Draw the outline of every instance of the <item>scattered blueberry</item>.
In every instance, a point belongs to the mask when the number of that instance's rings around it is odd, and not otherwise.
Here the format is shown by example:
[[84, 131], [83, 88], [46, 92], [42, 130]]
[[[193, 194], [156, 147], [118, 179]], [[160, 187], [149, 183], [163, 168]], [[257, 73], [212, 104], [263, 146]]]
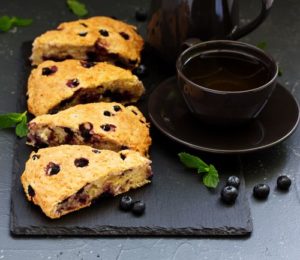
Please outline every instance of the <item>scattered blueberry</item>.
[[260, 199], [266, 199], [268, 196], [270, 192], [270, 187], [266, 184], [258, 184], [254, 186], [253, 190], [253, 194], [255, 198]]
[[101, 152], [101, 151], [97, 149], [94, 149], [91, 151], [97, 154], [100, 154]]
[[79, 125], [79, 130], [81, 134], [81, 135], [85, 140], [86, 141], [90, 139], [92, 135], [91, 132], [92, 128], [93, 130], [93, 126], [90, 122], [86, 122]]
[[227, 179], [226, 186], [232, 186], [238, 189], [240, 185], [240, 179], [236, 176], [231, 176]]
[[123, 161], [124, 159], [125, 161], [126, 157], [125, 155], [121, 153], [120, 156]]
[[147, 67], [145, 65], [141, 64], [133, 70], [133, 74], [135, 74], [137, 76], [142, 77], [147, 75], [148, 71]]
[[60, 170], [60, 166], [59, 165], [52, 162], [49, 162], [49, 163], [46, 168], [46, 175], [48, 175], [49, 176], [58, 174]]
[[119, 205], [121, 210], [126, 211], [128, 211], [132, 209], [133, 205], [133, 201], [131, 197], [127, 195], [123, 196], [122, 196], [120, 200], [120, 204]]
[[84, 167], [88, 166], [89, 162], [89, 160], [84, 158], [77, 158], [79, 159], [75, 159], [74, 163], [76, 167]]
[[130, 38], [130, 37], [127, 33], [123, 32], [118, 33], [126, 40], [129, 40]]
[[147, 11], [143, 8], [138, 8], [135, 13], [135, 16], [136, 20], [141, 22], [146, 21], [147, 17]]
[[66, 85], [71, 88], [75, 88], [76, 87], [80, 85], [78, 84], [80, 84], [78, 79], [71, 79], [67, 81]]
[[125, 150], [129, 149], [129, 147], [125, 145], [122, 145], [120, 149], [121, 150]]
[[46, 67], [42, 68], [42, 75], [47, 76], [54, 74], [56, 71], [57, 73], [57, 66], [52, 66], [50, 67]]
[[145, 203], [142, 201], [138, 201], [134, 202], [132, 209], [133, 214], [138, 215], [142, 215], [144, 213], [145, 209]]
[[28, 193], [30, 197], [34, 197], [35, 196], [35, 192], [31, 185], [29, 185], [28, 188]]
[[109, 36], [109, 32], [106, 30], [103, 29], [99, 30], [99, 32], [102, 36], [107, 37]]
[[121, 107], [118, 105], [114, 105], [113, 107], [115, 111], [116, 112], [121, 111]]
[[107, 124], [99, 126], [105, 131], [115, 131], [116, 126], [115, 126], [111, 124]]
[[104, 111], [103, 115], [104, 114], [106, 116], [111, 116], [111, 113], [108, 111]]
[[288, 190], [290, 188], [291, 184], [291, 180], [288, 176], [284, 175], [280, 176], [279, 176], [277, 180], [277, 188], [281, 190]]
[[222, 201], [228, 204], [233, 204], [235, 201], [238, 195], [238, 191], [236, 187], [232, 186], [226, 186], [222, 189], [221, 193], [221, 197]]

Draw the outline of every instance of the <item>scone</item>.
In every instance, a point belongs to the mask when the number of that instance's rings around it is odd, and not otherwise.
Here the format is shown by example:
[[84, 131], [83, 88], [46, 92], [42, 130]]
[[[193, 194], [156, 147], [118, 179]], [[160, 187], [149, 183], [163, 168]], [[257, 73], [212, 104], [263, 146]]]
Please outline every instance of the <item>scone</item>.
[[118, 103], [108, 103], [103, 102], [75, 106], [53, 115], [44, 115], [34, 118], [28, 125], [28, 137], [27, 135], [28, 144], [37, 147], [57, 146], [63, 144], [82, 144], [89, 145], [95, 148], [117, 151], [128, 148], [139, 152], [144, 155], [147, 155], [151, 140], [149, 133], [149, 125], [140, 111], [136, 107], [132, 106], [125, 107]]
[[34, 116], [50, 113], [55, 113], [59, 111], [75, 105], [103, 101], [115, 101], [123, 103], [127, 103], [136, 102], [144, 92], [144, 88], [142, 82], [128, 70], [104, 62], [96, 63], [84, 61], [72, 60], [66, 60], [61, 62], [47, 61], [40, 64], [37, 68], [32, 70], [31, 74], [28, 81], [28, 109]]
[[46, 60], [54, 60], [59, 61], [67, 59], [89, 60], [96, 61], [108, 61], [129, 68], [135, 68], [140, 62], [140, 54], [144, 43], [142, 38], [136, 31], [136, 27], [108, 17], [92, 17], [92, 18], [63, 23], [58, 26], [56, 30], [49, 31], [36, 38], [33, 43], [31, 59], [33, 65], [37, 65]]
[[150, 182], [152, 175], [150, 163], [152, 162], [135, 151], [126, 150], [119, 152], [115, 152], [107, 150], [98, 150], [87, 146], [65, 145], [61, 145], [63, 146], [40, 149], [37, 153], [33, 152], [26, 164], [25, 170], [21, 177], [21, 181], [28, 200], [41, 207], [42, 211], [50, 218], [58, 218], [66, 214], [91, 205], [92, 200], [103, 194], [108, 194], [114, 196], [142, 186]]

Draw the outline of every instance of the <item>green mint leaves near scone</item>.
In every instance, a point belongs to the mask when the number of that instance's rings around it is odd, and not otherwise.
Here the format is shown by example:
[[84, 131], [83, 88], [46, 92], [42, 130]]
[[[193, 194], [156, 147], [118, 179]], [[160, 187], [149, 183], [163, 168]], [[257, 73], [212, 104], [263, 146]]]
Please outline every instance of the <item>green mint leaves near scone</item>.
[[178, 154], [179, 157], [181, 162], [188, 168], [196, 169], [198, 174], [203, 174], [203, 183], [206, 187], [211, 188], [216, 188], [219, 182], [219, 177], [218, 172], [215, 167], [211, 164], [207, 164], [198, 157], [184, 152]]
[[0, 31], [6, 32], [8, 31], [15, 26], [27, 26], [31, 24], [32, 24], [32, 19], [25, 19], [13, 16], [12, 17], [6, 16], [0, 16]]
[[82, 3], [77, 0], [67, 0], [67, 4], [69, 8], [73, 13], [79, 17], [82, 17], [88, 14], [88, 12], [86, 8], [85, 4]]
[[0, 129], [3, 128], [8, 128], [15, 127], [15, 132], [18, 137], [24, 137], [26, 136], [28, 131], [27, 124], [27, 111], [23, 112], [25, 113], [7, 113], [9, 114], [0, 115]]

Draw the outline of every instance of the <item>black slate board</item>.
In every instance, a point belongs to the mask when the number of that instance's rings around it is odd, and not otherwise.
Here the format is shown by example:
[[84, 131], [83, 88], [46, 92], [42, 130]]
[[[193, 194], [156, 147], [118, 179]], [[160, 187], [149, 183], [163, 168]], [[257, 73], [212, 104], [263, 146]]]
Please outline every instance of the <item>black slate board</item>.
[[[11, 198], [11, 234], [16, 235], [71, 235], [75, 236], [108, 235], [128, 236], [126, 235], [149, 236], [187, 236], [206, 235], [210, 236], [247, 235], [252, 232], [252, 224], [248, 202], [246, 196], [244, 180], [238, 157], [234, 156], [220, 156], [201, 154], [169, 141], [152, 127], [153, 144], [151, 150], [151, 156], [154, 175], [152, 184], [128, 193], [136, 199], [143, 199], [146, 203], [146, 214], [141, 217], [136, 217], [131, 214], [119, 211], [118, 206], [119, 197], [113, 198], [102, 198], [89, 208], [70, 214], [58, 220], [51, 220], [46, 218], [39, 208], [26, 201], [20, 181], [20, 176], [23, 171], [25, 163], [32, 149], [25, 145], [25, 140], [16, 140], [13, 173], [13, 184]], [[181, 151], [186, 151], [199, 155], [205, 160], [216, 165], [220, 170], [221, 182], [217, 190], [210, 190], [201, 185], [201, 178], [192, 171], [185, 169], [179, 161], [176, 154]], [[138, 105], [147, 116], [147, 98], [152, 89], [161, 81], [175, 72], [165, 64], [152, 52], [147, 47], [143, 59], [149, 70], [149, 74], [143, 80], [148, 92]], [[241, 179], [240, 194], [234, 206], [225, 206], [219, 199], [220, 190], [224, 184], [226, 178], [230, 175], [238, 175]], [[19, 95], [20, 99], [18, 110], [23, 112], [26, 108], [26, 84], [30, 69], [27, 60], [30, 54], [30, 43], [24, 43], [23, 48], [24, 57], [20, 61], [20, 85], [21, 86]], [[104, 1], [107, 5], [110, 1]]]

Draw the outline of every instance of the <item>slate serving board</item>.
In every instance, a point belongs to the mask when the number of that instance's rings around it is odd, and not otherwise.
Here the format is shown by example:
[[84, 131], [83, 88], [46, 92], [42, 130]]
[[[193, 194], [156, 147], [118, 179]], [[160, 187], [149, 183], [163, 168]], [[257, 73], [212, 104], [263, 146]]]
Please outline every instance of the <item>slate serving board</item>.
[[[141, 217], [136, 217], [129, 213], [121, 212], [118, 208], [119, 196], [115, 198], [101, 198], [91, 207], [69, 214], [58, 220], [51, 220], [45, 217], [39, 208], [26, 201], [20, 181], [20, 176], [23, 172], [25, 163], [32, 149], [25, 144], [25, 140], [16, 140], [13, 170], [13, 184], [11, 198], [11, 234], [16, 235], [54, 235], [91, 236], [95, 235], [122, 236], [132, 235], [139, 236], [209, 236], [248, 235], [252, 232], [252, 224], [248, 202], [246, 195], [244, 180], [238, 157], [234, 156], [225, 156], [209, 155], [190, 150], [167, 139], [152, 126], [151, 131], [153, 142], [150, 155], [153, 162], [152, 166], [154, 174], [152, 184], [128, 193], [136, 199], [143, 199], [146, 203], [146, 213]], [[201, 185], [201, 179], [195, 172], [185, 169], [178, 159], [177, 152], [186, 151], [200, 156], [209, 163], [214, 163], [220, 170], [221, 182], [217, 190], [210, 190]], [[147, 98], [152, 89], [161, 81], [174, 73], [173, 69], [164, 64], [147, 46], [142, 58], [149, 70], [148, 75], [142, 79], [147, 89], [146, 94], [138, 105], [147, 116]], [[31, 43], [23, 43], [23, 52], [24, 56], [20, 61], [20, 85], [18, 111], [24, 111], [26, 107], [26, 82], [31, 69], [27, 61], [30, 54]], [[239, 196], [234, 206], [226, 206], [219, 199], [220, 190], [225, 183], [225, 179], [230, 175], [238, 175], [241, 179]], [[108, 5], [111, 1], [103, 1], [102, 4]], [[112, 15], [105, 12], [101, 15]]]

